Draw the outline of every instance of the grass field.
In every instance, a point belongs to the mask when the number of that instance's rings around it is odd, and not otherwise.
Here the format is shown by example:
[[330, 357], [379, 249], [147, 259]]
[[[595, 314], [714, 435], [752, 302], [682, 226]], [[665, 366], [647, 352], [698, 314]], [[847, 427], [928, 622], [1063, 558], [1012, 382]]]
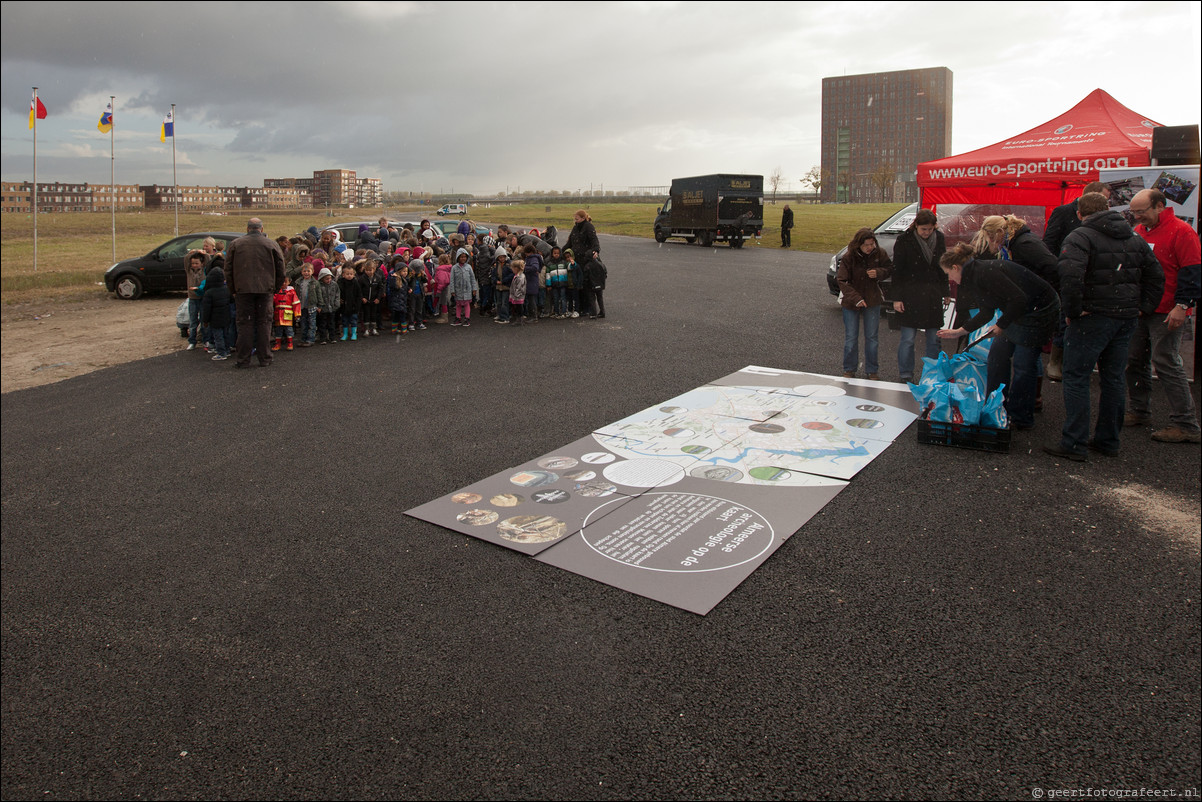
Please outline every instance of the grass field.
[[[112, 215], [105, 213], [67, 213], [38, 215], [37, 270], [33, 267], [33, 219], [31, 214], [0, 213], [0, 302], [18, 303], [45, 296], [78, 296], [104, 292], [103, 273], [112, 263]], [[833, 253], [846, 244], [857, 228], [878, 224], [905, 204], [818, 205], [793, 204], [796, 225], [792, 236], [794, 250]], [[565, 242], [578, 204], [540, 204], [473, 206], [471, 217], [478, 222], [540, 228], [555, 224]], [[174, 235], [175, 213], [159, 211], [117, 214], [117, 260], [142, 255]], [[586, 206], [600, 233], [651, 238], [657, 204], [597, 203]], [[323, 226], [339, 220], [374, 220], [382, 214], [380, 210], [343, 210], [330, 217], [317, 210], [309, 212], [259, 212], [269, 236], [293, 235], [312, 225]], [[179, 233], [199, 231], [244, 231], [249, 213], [231, 213], [225, 216], [180, 213]], [[783, 204], [765, 205], [765, 225], [762, 242], [748, 241], [747, 247], [778, 247]], [[396, 220], [429, 216], [428, 207], [388, 208], [382, 212]]]

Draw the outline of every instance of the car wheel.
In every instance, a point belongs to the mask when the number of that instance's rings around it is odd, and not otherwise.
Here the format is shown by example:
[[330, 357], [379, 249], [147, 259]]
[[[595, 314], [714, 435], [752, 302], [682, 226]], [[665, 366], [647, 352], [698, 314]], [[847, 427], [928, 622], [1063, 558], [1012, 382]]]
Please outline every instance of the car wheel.
[[712, 244], [712, 235], [708, 232], [704, 232], [698, 235], [697, 240], [698, 244], [702, 247], [710, 247]]
[[666, 241], [668, 237], [664, 231], [657, 229], [655, 232], [655, 240], [660, 243], [662, 243]]
[[143, 285], [141, 279], [137, 276], [133, 274], [125, 274], [118, 279], [115, 284], [115, 294], [119, 299], [128, 300], [134, 300], [140, 297], [143, 293]]

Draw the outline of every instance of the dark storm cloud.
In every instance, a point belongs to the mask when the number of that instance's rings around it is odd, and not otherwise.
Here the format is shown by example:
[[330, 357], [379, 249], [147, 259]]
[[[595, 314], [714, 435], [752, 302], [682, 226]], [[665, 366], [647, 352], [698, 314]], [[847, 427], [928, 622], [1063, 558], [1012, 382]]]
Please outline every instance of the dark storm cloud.
[[[818, 161], [823, 76], [947, 65], [955, 71], [957, 148], [979, 147], [1056, 115], [1099, 85], [1153, 118], [1152, 87], [1123, 70], [1094, 75], [1077, 68], [1080, 41], [1099, 51], [1128, 41], [1133, 19], [1157, 29], [1196, 27], [1197, 4], [1168, 3], [1129, 10], [1106, 3], [1087, 19], [1054, 5], [1013, 3], [1006, 7], [1005, 28], [1023, 35], [996, 35], [983, 47], [979, 6], [952, 7], [921, 14], [902, 4], [763, 3], [748, 7], [705, 3], [4, 3], [3, 7], [3, 105], [7, 121], [19, 121], [28, 111], [30, 85], [52, 100], [58, 126], [45, 126], [46, 158], [68, 169], [73, 148], [80, 152], [77, 171], [109, 168], [86, 144], [108, 94], [117, 95], [120, 114], [152, 121], [135, 134], [137, 154], [123, 154], [124, 165], [163, 162], [150, 133], [172, 102], [178, 106], [179, 148], [200, 181], [257, 185], [266, 175], [306, 175], [316, 168], [343, 167], [383, 178], [387, 189], [577, 188], [604, 182], [614, 185], [666, 183], [673, 175], [716, 171], [783, 172], [793, 182]], [[6, 124], [3, 167], [7, 177], [27, 175], [23, 125]], [[1197, 67], [1175, 96], [1174, 106], [1192, 96], [1184, 121], [1197, 121]], [[76, 118], [70, 131], [62, 131], [69, 114]]]

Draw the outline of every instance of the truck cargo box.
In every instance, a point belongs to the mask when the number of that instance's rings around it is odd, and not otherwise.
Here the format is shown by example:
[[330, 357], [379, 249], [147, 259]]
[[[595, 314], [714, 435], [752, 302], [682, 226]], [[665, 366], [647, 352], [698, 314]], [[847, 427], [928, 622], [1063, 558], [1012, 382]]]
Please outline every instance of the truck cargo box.
[[726, 240], [734, 247], [741, 247], [744, 238], [757, 235], [763, 226], [763, 177], [759, 175], [715, 174], [673, 180], [668, 201], [660, 211], [655, 222], [655, 237], [660, 243], [671, 237], [680, 237], [707, 246], [716, 241]]

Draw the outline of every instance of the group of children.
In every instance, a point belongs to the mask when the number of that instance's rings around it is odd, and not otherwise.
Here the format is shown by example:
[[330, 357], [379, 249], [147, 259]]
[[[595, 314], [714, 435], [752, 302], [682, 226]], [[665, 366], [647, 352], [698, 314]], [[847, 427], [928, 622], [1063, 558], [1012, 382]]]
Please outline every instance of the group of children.
[[[279, 240], [287, 261], [285, 285], [275, 292], [272, 351], [366, 338], [383, 333], [406, 334], [427, 329], [427, 322], [466, 327], [471, 326], [472, 308], [500, 324], [536, 323], [542, 318], [605, 317], [602, 296], [607, 270], [599, 259], [591, 260], [586, 270], [577, 263], [571, 250], [552, 246], [544, 259], [547, 244], [523, 234], [524, 245], [515, 234], [498, 243], [477, 240], [473, 233], [427, 244], [413, 238], [395, 241], [379, 251], [367, 248], [352, 251], [327, 230], [318, 241], [311, 236]], [[206, 348], [225, 359], [235, 337], [232, 311], [227, 320], [204, 320]], [[198, 292], [204, 299], [217, 281], [221, 255], [209, 256], [208, 276]], [[223, 322], [223, 348], [217, 348], [214, 332]], [[206, 258], [199, 251], [188, 260]]]

